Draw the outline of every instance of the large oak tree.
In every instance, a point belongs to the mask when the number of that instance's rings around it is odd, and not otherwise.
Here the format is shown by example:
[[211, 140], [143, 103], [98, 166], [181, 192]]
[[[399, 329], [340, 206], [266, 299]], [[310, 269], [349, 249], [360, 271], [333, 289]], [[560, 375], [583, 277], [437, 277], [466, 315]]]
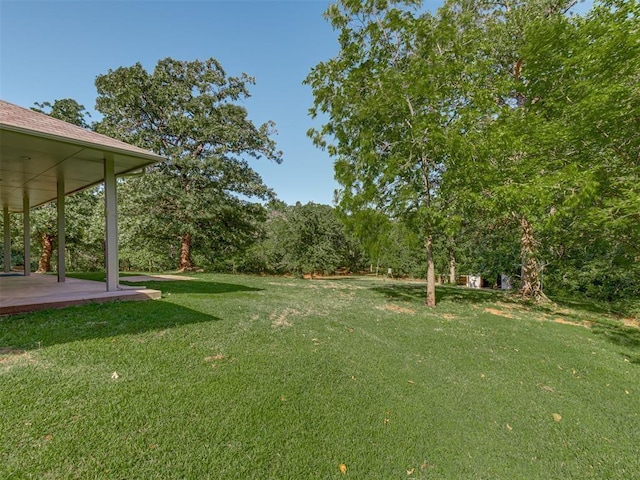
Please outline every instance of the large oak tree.
[[122, 208], [134, 210], [146, 209], [146, 215], [131, 225], [128, 234], [143, 239], [165, 239], [167, 253], [178, 244], [178, 269], [184, 270], [194, 269], [192, 250], [195, 245], [212, 252], [242, 246], [251, 240], [255, 230], [255, 216], [263, 213], [262, 206], [254, 201], [274, 198], [273, 193], [248, 163], [248, 159], [262, 157], [280, 163], [281, 155], [271, 137], [276, 132], [272, 121], [257, 126], [249, 119], [247, 109], [240, 103], [250, 96], [249, 87], [255, 80], [245, 74], [236, 77], [227, 75], [220, 63], [212, 58], [205, 61], [183, 61], [167, 58], [158, 62], [153, 72], [147, 72], [141, 64], [116, 69], [96, 78], [98, 94], [96, 107], [104, 116], [97, 127], [99, 131], [163, 155], [167, 160], [149, 169], [146, 175], [129, 179], [123, 187], [127, 201]]

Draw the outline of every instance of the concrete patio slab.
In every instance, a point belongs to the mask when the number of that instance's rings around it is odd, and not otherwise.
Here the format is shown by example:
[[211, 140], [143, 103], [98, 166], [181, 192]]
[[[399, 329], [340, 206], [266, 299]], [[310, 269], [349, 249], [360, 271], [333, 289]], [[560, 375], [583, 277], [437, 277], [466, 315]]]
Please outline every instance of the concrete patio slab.
[[0, 315], [12, 314], [51, 308], [61, 308], [69, 306], [97, 302], [144, 300], [161, 298], [161, 292], [143, 287], [125, 287], [121, 290], [113, 291], [106, 291], [105, 284], [101, 282], [68, 278], [62, 283], [57, 283], [57, 277], [52, 275], [33, 274], [29, 276], [0, 276]]

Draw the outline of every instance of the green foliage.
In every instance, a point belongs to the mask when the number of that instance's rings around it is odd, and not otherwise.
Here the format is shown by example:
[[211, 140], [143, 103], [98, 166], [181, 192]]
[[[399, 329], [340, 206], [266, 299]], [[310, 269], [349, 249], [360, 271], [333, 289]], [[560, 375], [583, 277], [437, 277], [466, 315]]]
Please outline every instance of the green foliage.
[[263, 212], [256, 200], [269, 200], [275, 196], [249, 164], [247, 158], [264, 158], [280, 163], [281, 155], [270, 138], [274, 131], [272, 121], [255, 127], [240, 102], [249, 96], [248, 86], [255, 81], [244, 73], [238, 77], [227, 76], [221, 65], [214, 59], [186, 62], [168, 58], [158, 62], [153, 72], [149, 73], [139, 64], [110, 71], [96, 79], [98, 94], [96, 107], [105, 116], [96, 127], [99, 131], [166, 156], [168, 161], [156, 165], [140, 178], [130, 178], [122, 186], [122, 210], [125, 216], [140, 210], [140, 205], [148, 206], [148, 215], [123, 225], [123, 235], [136, 245], [154, 244], [149, 251], [166, 254], [177, 249], [181, 268], [191, 268], [191, 252], [184, 253], [185, 247], [210, 258], [234, 253], [244, 248], [256, 238], [258, 223]]
[[552, 210], [542, 224], [553, 281], [549, 286], [558, 291], [579, 292], [598, 299], [615, 300], [637, 297], [640, 292], [640, 279], [637, 268], [640, 257], [640, 164], [640, 133], [638, 129], [640, 62], [639, 4], [635, 1], [608, 1], [599, 3], [584, 17], [559, 17], [550, 22], [533, 23], [527, 32], [528, 43], [522, 51], [527, 58], [525, 72], [531, 80], [527, 86], [530, 117], [538, 119], [537, 137], [546, 143], [544, 150], [562, 168], [557, 168], [548, 203]]
[[272, 208], [264, 225], [264, 239], [251, 248], [245, 255], [238, 259], [237, 268], [242, 271], [278, 273], [313, 274], [330, 274], [341, 268], [356, 271], [362, 269], [362, 258], [359, 246], [346, 231], [333, 208], [327, 205], [309, 203], [290, 206], [272, 204]]
[[[546, 292], [585, 296], [611, 302], [628, 312], [637, 307], [626, 301], [640, 296], [640, 128], [640, 27], [640, 7], [636, 0], [600, 1], [583, 17], [566, 13], [573, 1], [544, 0], [504, 2], [449, 0], [435, 13], [425, 12], [418, 1], [342, 1], [331, 5], [325, 15], [338, 34], [340, 54], [314, 67], [306, 79], [315, 96], [311, 115], [327, 115], [327, 122], [309, 135], [335, 159], [336, 177], [340, 184], [337, 210], [314, 204], [290, 206], [275, 202], [275, 196], [248, 163], [260, 157], [279, 162], [281, 157], [271, 137], [274, 124], [253, 125], [241, 103], [249, 94], [250, 76], [228, 77], [217, 60], [183, 62], [166, 58], [150, 73], [139, 64], [117, 69], [97, 78], [98, 108], [105, 116], [95, 127], [101, 131], [165, 155], [168, 159], [139, 176], [120, 181], [121, 260], [123, 269], [172, 269], [188, 256], [199, 266], [221, 270], [279, 273], [332, 272], [341, 267], [356, 271], [369, 264], [401, 275], [428, 276], [432, 263], [439, 274], [446, 273], [453, 253], [460, 273], [476, 273], [491, 279], [504, 272], [514, 279], [535, 275]], [[102, 257], [101, 191], [78, 194], [68, 199], [68, 252], [71, 267], [95, 269]], [[85, 107], [70, 99], [37, 104], [38, 110], [87, 128]], [[32, 211], [35, 243], [41, 233], [55, 233], [55, 208], [51, 205]]]
[[53, 104], [47, 101], [41, 103], [35, 102], [36, 107], [32, 107], [32, 110], [49, 115], [54, 118], [85, 128], [90, 128], [86, 118], [91, 116], [89, 112], [85, 109], [84, 105], [79, 104], [76, 100], [69, 98], [54, 100]]
[[[446, 251], [458, 255], [458, 268], [492, 277], [504, 272], [521, 279], [523, 293], [540, 299], [543, 285], [550, 291], [575, 291], [597, 298], [615, 300], [637, 295], [639, 280], [635, 272], [640, 259], [640, 178], [639, 149], [640, 73], [639, 6], [635, 0], [601, 1], [584, 17], [566, 13], [576, 2], [540, 0], [503, 3], [450, 0], [435, 14], [420, 11], [418, 2], [336, 2], [325, 14], [338, 33], [341, 51], [338, 57], [317, 65], [306, 78], [316, 96], [311, 115], [328, 114], [329, 122], [309, 135], [335, 158], [336, 177], [342, 186], [338, 199], [346, 217], [357, 224], [360, 216], [372, 226], [378, 224], [368, 210], [381, 208], [405, 224], [421, 224], [421, 237], [435, 246], [434, 260], [440, 272], [447, 267]], [[370, 258], [389, 235], [383, 230], [370, 232], [364, 222], [355, 231]]]
[[[91, 189], [71, 195], [65, 199], [66, 244], [68, 257], [67, 269], [90, 270], [96, 269], [103, 259], [102, 245], [103, 233], [98, 237], [101, 217], [96, 212], [100, 207], [96, 199], [100, 195], [97, 189]], [[57, 238], [57, 211], [55, 201], [33, 209], [30, 216], [32, 232], [33, 252], [41, 257], [36, 268], [49, 272], [51, 260], [57, 263], [57, 248], [50, 254], [45, 247], [45, 236], [52, 244]], [[83, 105], [72, 99], [66, 98], [51, 102], [36, 103], [32, 110], [43, 113], [60, 120], [85, 128], [90, 128], [86, 118], [90, 116]]]
[[463, 80], [478, 77], [484, 62], [471, 61], [473, 52], [464, 47], [476, 39], [478, 32], [471, 13], [457, 8], [443, 8], [435, 15], [417, 12], [418, 2], [369, 2], [361, 3], [342, 1], [329, 8], [325, 16], [339, 32], [341, 51], [337, 57], [314, 67], [305, 81], [312, 87], [315, 99], [311, 115], [328, 114], [329, 120], [321, 129], [308, 132], [317, 145], [324, 148], [334, 157], [336, 178], [342, 187], [339, 193], [340, 206], [348, 213], [373, 207], [387, 210], [397, 219], [421, 218], [420, 228], [426, 252], [428, 290], [426, 304], [435, 305], [432, 238], [444, 220], [436, 201], [439, 196], [446, 197], [448, 193], [440, 188], [442, 175], [452, 157], [452, 152], [464, 138], [463, 133], [469, 128], [468, 117], [476, 117], [478, 108], [487, 102], [483, 88]]

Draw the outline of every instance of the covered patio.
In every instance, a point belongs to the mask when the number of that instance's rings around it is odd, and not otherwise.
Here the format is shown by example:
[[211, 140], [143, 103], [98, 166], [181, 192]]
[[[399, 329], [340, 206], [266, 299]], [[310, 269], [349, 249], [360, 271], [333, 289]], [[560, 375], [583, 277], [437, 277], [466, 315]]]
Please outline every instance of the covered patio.
[[103, 282], [84, 280], [73, 278], [67, 278], [65, 282], [58, 282], [56, 277], [52, 275], [35, 274], [31, 276], [18, 275], [16, 276], [0, 276], [0, 314], [12, 314], [51, 308], [60, 308], [68, 306], [94, 302], [158, 299], [161, 295], [161, 291], [148, 289], [141, 287], [121, 287], [115, 291], [107, 291]]
[[[158, 298], [161, 292], [119, 286], [117, 227], [117, 176], [141, 170], [146, 166], [164, 160], [154, 153], [25, 108], [0, 100], [0, 204], [3, 216], [3, 275], [0, 279], [0, 314], [10, 313], [17, 308], [17, 303], [22, 302], [21, 311], [95, 301]], [[65, 196], [73, 193], [104, 182], [105, 210], [105, 261], [106, 283], [90, 282], [66, 278], [65, 254]], [[49, 275], [31, 275], [31, 238], [30, 209], [54, 201], [57, 207], [57, 255], [58, 259], [57, 278]], [[11, 213], [23, 213], [24, 270], [20, 276], [12, 275], [11, 254]]]

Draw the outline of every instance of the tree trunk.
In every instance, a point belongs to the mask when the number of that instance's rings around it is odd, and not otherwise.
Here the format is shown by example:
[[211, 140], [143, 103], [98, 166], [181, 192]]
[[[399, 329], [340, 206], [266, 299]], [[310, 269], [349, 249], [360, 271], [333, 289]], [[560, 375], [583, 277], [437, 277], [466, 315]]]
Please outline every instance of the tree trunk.
[[539, 274], [540, 270], [536, 256], [536, 250], [535, 239], [532, 225], [526, 218], [522, 217], [519, 221], [521, 230], [521, 278], [520, 293], [525, 297], [531, 298], [536, 301], [543, 301], [547, 299], [543, 292]]
[[435, 307], [436, 303], [435, 286], [435, 268], [433, 256], [433, 243], [432, 238], [430, 234], [426, 235], [425, 244], [427, 256], [427, 285], [426, 298], [425, 305], [429, 307]]
[[450, 245], [449, 250], [449, 283], [452, 284], [456, 284], [456, 264], [455, 247]]
[[191, 234], [187, 233], [181, 237], [181, 243], [179, 260], [178, 271], [182, 272], [194, 270], [195, 267], [192, 261], [191, 254], [192, 239]]
[[51, 263], [51, 259], [53, 251], [53, 243], [55, 239], [55, 235], [53, 235], [43, 232], [40, 238], [41, 248], [41, 252], [36, 273], [48, 273], [52, 271]]

